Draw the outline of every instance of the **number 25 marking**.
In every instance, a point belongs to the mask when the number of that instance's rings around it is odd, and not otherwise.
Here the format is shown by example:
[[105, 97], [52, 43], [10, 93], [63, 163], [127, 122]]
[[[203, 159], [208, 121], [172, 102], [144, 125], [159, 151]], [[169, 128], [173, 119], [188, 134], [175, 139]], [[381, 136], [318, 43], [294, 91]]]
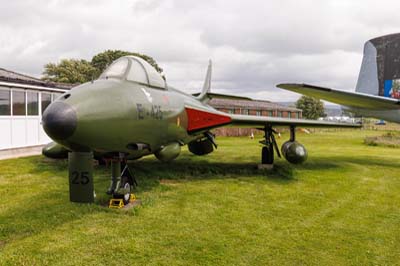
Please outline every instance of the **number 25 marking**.
[[84, 171], [84, 172], [79, 173], [78, 171], [73, 171], [72, 174], [72, 184], [79, 184], [84, 185], [88, 184], [90, 180], [89, 177], [89, 172]]

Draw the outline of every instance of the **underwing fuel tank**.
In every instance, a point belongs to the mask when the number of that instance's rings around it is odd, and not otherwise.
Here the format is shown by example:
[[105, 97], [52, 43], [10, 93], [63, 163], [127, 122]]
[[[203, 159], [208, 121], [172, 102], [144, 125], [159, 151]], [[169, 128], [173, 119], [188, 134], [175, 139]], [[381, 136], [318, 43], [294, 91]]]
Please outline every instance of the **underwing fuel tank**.
[[202, 140], [197, 140], [193, 141], [188, 144], [188, 148], [190, 152], [196, 155], [205, 155], [210, 153], [213, 152], [213, 146], [211, 141], [207, 139], [200, 139]]
[[181, 146], [178, 142], [174, 142], [172, 143], [171, 143], [162, 147], [161, 149], [154, 153], [157, 159], [158, 159], [161, 161], [166, 162], [174, 160], [177, 156], [178, 157], [181, 151]]
[[306, 161], [308, 156], [308, 155], [307, 151], [303, 145], [296, 141], [287, 141], [281, 146], [281, 151], [283, 155], [287, 161], [293, 164], [300, 164]]
[[69, 150], [66, 149], [66, 148], [59, 144], [55, 142], [51, 142], [49, 143], [43, 147], [42, 152], [43, 155], [49, 158], [56, 159], [64, 159], [68, 158], [68, 154]]

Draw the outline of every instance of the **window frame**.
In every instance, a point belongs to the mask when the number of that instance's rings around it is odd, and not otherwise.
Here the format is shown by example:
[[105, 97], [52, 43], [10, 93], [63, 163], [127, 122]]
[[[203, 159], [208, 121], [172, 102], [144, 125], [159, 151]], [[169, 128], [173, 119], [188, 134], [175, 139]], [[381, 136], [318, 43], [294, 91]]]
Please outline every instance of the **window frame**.
[[[40, 98], [39, 96], [40, 92], [39, 91], [27, 90], [25, 91], [26, 97], [26, 116], [39, 116], [39, 102]], [[28, 97], [29, 93], [31, 93], [36, 94], [37, 98], [36, 99], [36, 114], [30, 114], [29, 111], [29, 101]]]
[[3, 91], [8, 91], [9, 95], [9, 114], [3, 115], [0, 114], [0, 117], [7, 117], [12, 116], [12, 89], [10, 88], [4, 87], [0, 87], [0, 90]]
[[[52, 97], [52, 92], [48, 92], [42, 91], [40, 93], [40, 115], [43, 115], [44, 112], [47, 107], [54, 101], [52, 101], [53, 95]], [[49, 95], [50, 97], [50, 102], [48, 106], [44, 109], [43, 108], [43, 95]]]
[[[146, 70], [146, 69], [140, 61], [135, 58], [130, 58], [128, 59], [129, 63], [128, 68], [125, 74], [126, 74], [126, 80], [129, 81], [137, 83], [148, 86], [152, 86], [150, 84], [149, 76]], [[132, 68], [133, 64], [133, 60], [134, 61], [140, 66], [144, 73], [147, 81], [148, 82], [144, 83], [142, 82], [137, 80], [129, 79], [130, 74], [133, 70]], [[133, 76], [134, 78], [134, 75]]]
[[[162, 90], [167, 90], [167, 84], [166, 82], [159, 73], [157, 71], [157, 75], [159, 75], [161, 79], [163, 79], [164, 87], [153, 85], [150, 80], [150, 76], [146, 68], [143, 64], [138, 58], [134, 57], [127, 57], [129, 64], [127, 71], [125, 72], [124, 79], [130, 82], [133, 82], [142, 85], [147, 86], [151, 88]], [[147, 83], [144, 83], [142, 82], [129, 79], [128, 78], [130, 71], [131, 73], [132, 67], [132, 62], [133, 60], [137, 62], [143, 69], [145, 73], [147, 79]], [[152, 66], [150, 65], [150, 67], [154, 67]], [[144, 59], [141, 60], [145, 61]]]
[[[16, 117], [22, 117], [27, 116], [27, 95], [26, 90], [22, 89], [12, 89], [11, 92], [12, 90], [11, 96], [12, 94], [12, 100], [11, 105], [12, 103], [12, 109], [11, 116]], [[24, 102], [25, 114], [21, 115], [16, 115], [14, 109], [14, 92], [22, 92], [24, 95]]]

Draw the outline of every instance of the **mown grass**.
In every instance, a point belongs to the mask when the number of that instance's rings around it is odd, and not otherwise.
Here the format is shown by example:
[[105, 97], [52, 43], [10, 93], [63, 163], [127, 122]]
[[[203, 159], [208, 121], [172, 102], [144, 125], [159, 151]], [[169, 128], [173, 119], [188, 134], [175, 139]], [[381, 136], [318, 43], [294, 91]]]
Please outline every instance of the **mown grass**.
[[[310, 135], [299, 134], [298, 138], [309, 150], [309, 159], [304, 165], [292, 166], [282, 159], [277, 161], [273, 171], [258, 171], [255, 166], [260, 160], [260, 144], [247, 138], [220, 138], [218, 150], [206, 157], [195, 157], [185, 150], [177, 160], [169, 164], [161, 163], [150, 157], [133, 163], [139, 183], [137, 194], [142, 200], [142, 206], [128, 210], [112, 210], [103, 206], [107, 199], [104, 193], [109, 183], [107, 168], [96, 167], [95, 187], [97, 194], [96, 203], [92, 205], [69, 203], [66, 161], [50, 161], [40, 156], [0, 161], [0, 265], [253, 265], [388, 265], [399, 264], [400, 258], [400, 150], [363, 144], [363, 139], [377, 132], [354, 131], [318, 133]], [[287, 139], [285, 134], [280, 142]]]

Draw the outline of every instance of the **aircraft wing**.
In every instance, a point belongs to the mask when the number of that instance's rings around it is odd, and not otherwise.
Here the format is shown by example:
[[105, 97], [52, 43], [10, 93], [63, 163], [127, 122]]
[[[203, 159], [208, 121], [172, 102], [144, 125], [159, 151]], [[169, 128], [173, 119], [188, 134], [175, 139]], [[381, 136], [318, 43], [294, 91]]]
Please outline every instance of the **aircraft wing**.
[[397, 99], [361, 93], [345, 91], [311, 85], [305, 84], [301, 84], [289, 83], [287, 84], [278, 84], [277, 87], [294, 92], [324, 100], [334, 103], [346, 106], [355, 108], [359, 108], [379, 110], [391, 110], [400, 109], [400, 101]]
[[330, 127], [353, 128], [358, 128], [362, 126], [361, 124], [332, 122], [326, 121], [313, 120], [303, 119], [285, 118], [279, 117], [255, 116], [251, 115], [230, 115], [231, 119], [230, 125], [237, 126], [261, 127], [266, 125], [277, 126], [288, 126], [311, 127]]
[[211, 113], [209, 108], [201, 110], [190, 107], [185, 107], [188, 118], [187, 130], [191, 133], [200, 132], [214, 128], [231, 125], [231, 126], [248, 127], [262, 127], [269, 125], [274, 127], [279, 126], [289, 126], [312, 127], [337, 127], [354, 128], [361, 127], [361, 124], [347, 123], [343, 123], [323, 121], [303, 119], [285, 118], [280, 117], [258, 116], [250, 115], [228, 114], [214, 109]]

